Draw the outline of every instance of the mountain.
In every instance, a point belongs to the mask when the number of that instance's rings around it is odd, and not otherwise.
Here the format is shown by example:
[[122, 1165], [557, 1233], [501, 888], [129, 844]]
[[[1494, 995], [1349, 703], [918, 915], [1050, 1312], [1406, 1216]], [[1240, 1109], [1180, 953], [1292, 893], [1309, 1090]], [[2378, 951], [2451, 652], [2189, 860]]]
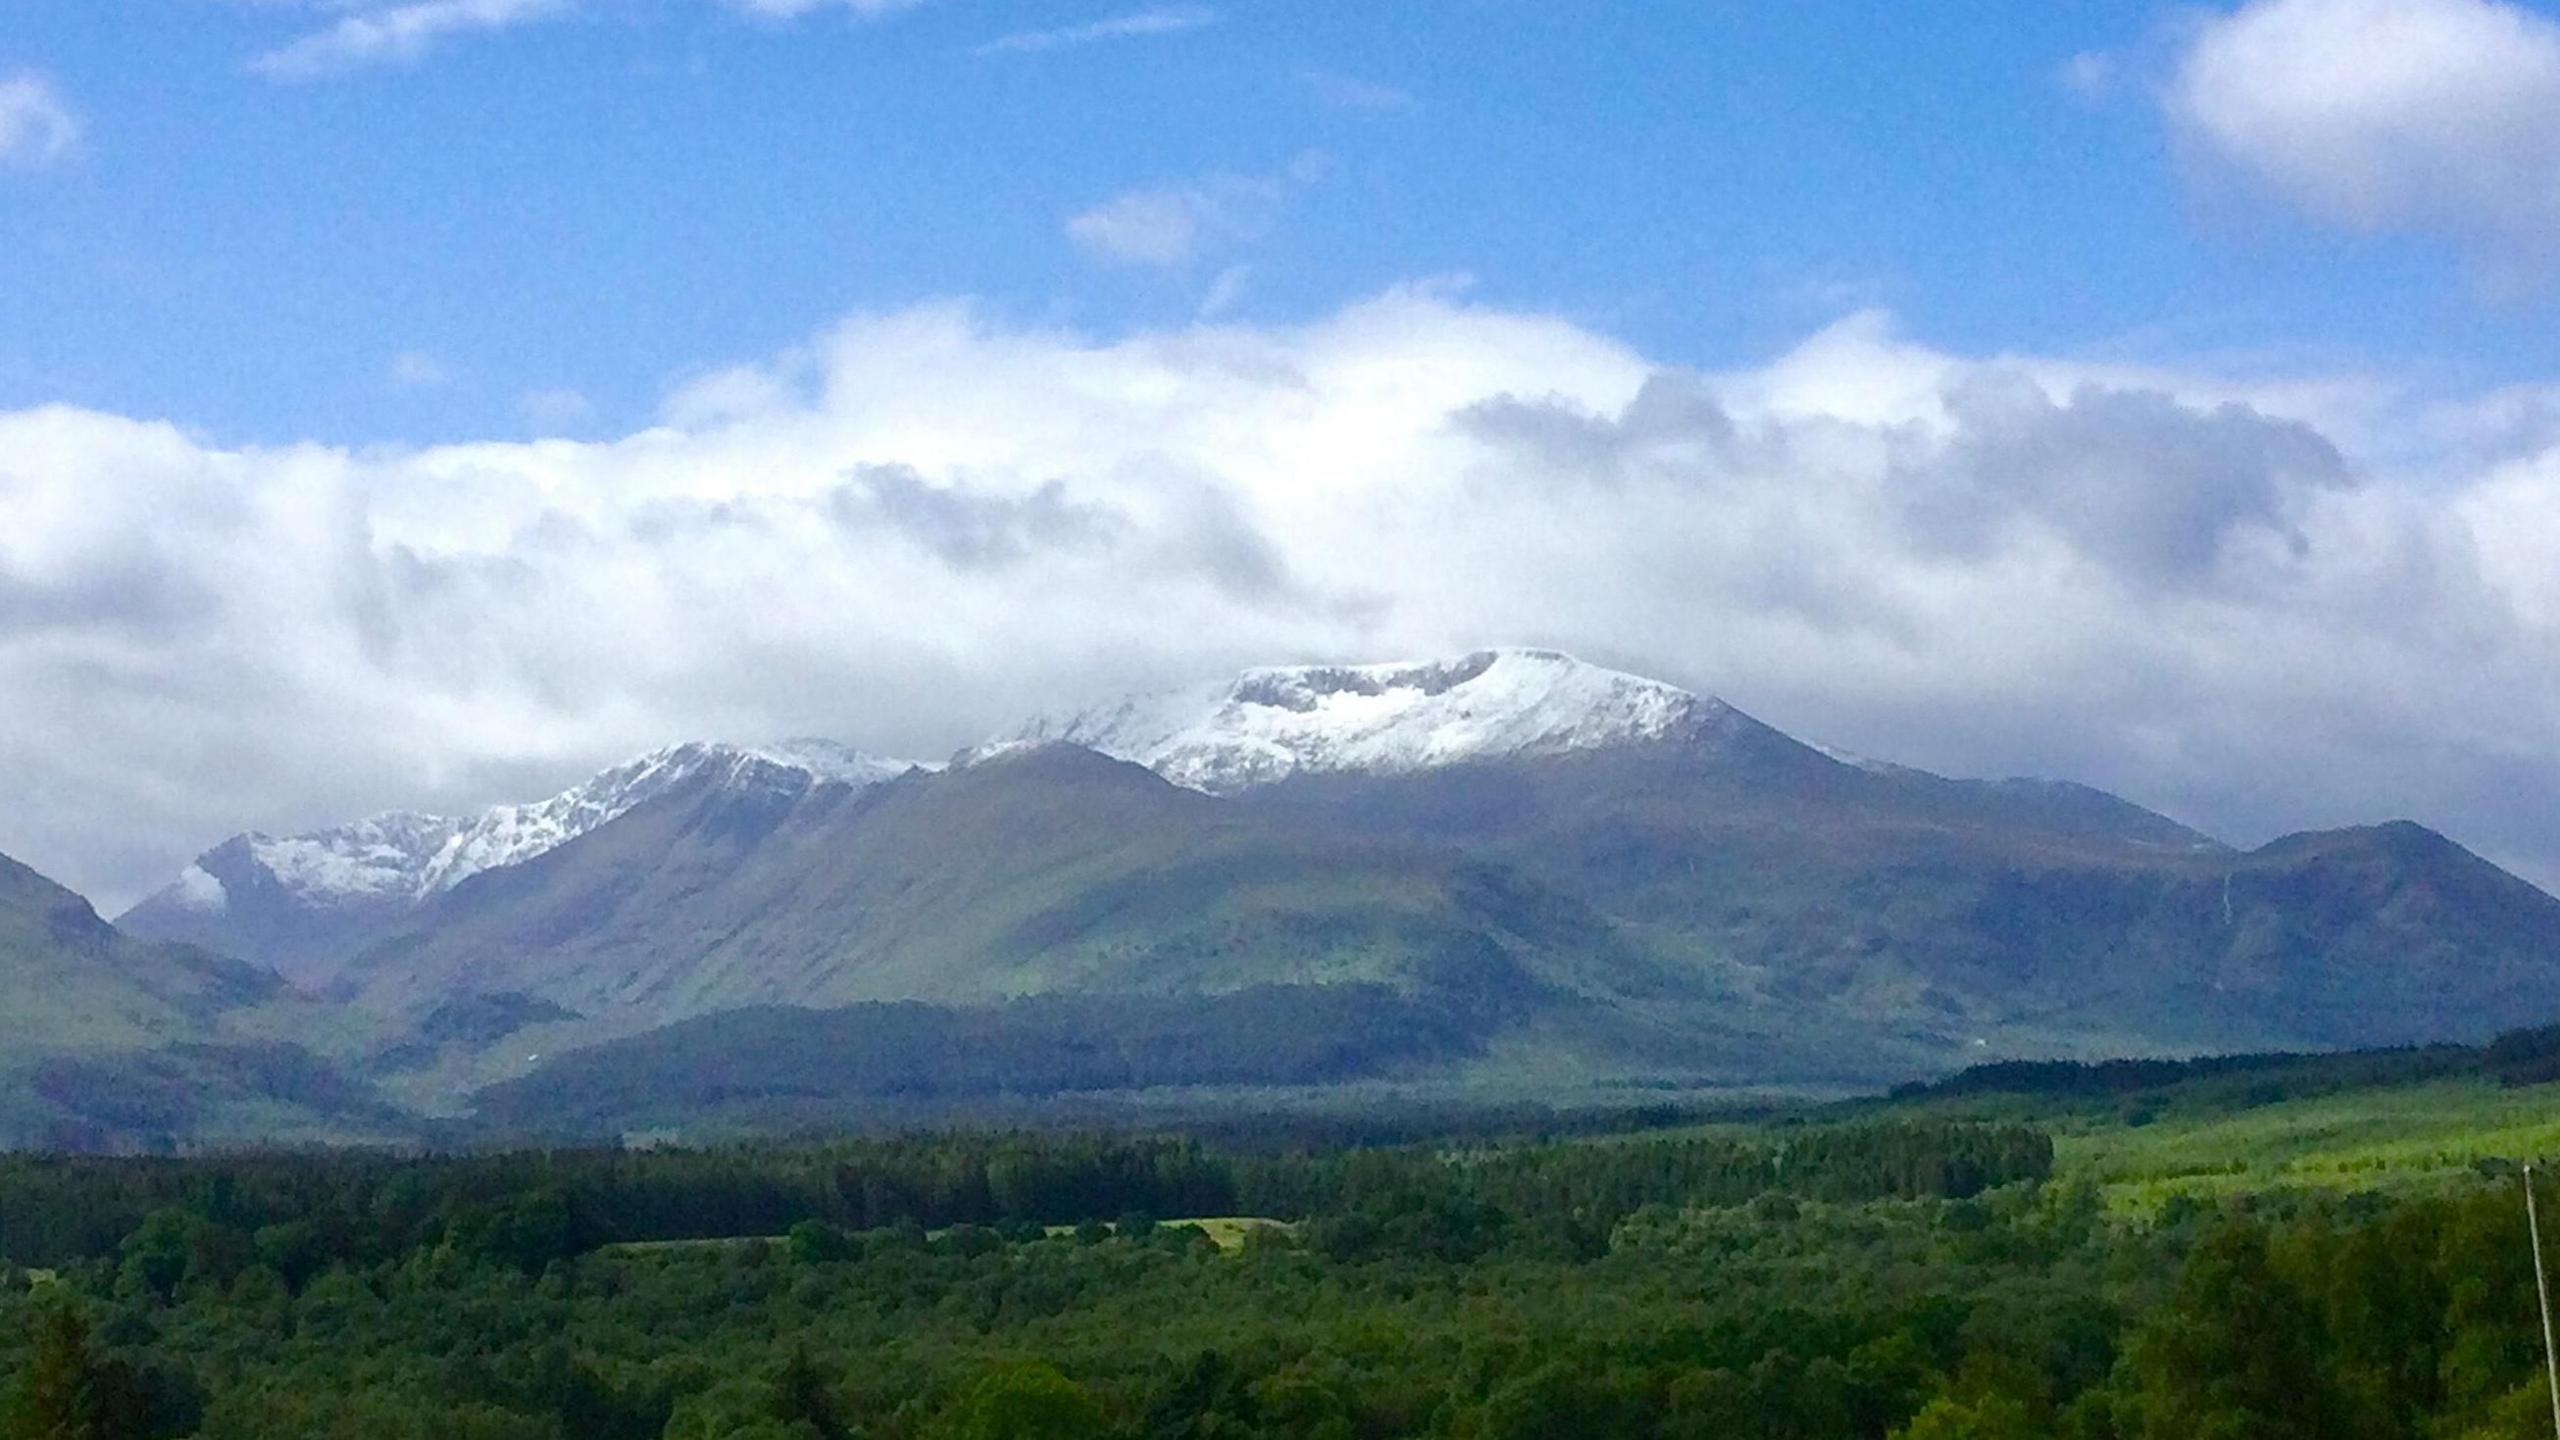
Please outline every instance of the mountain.
[[1251, 670], [1232, 681], [1121, 702], [1032, 725], [1025, 734], [1077, 740], [1316, 833], [1449, 847], [1581, 900], [1620, 924], [1627, 941], [1675, 966], [1708, 967], [1739, 994], [1876, 1034], [2022, 1053], [2390, 1044], [2485, 1035], [2560, 1015], [2560, 903], [2422, 827], [2407, 824], [2294, 837], [2245, 854], [2127, 801], [2071, 782], [1958, 780], [1805, 746], [1718, 700], [1544, 651], [1495, 650], [1437, 663]]
[[1018, 739], [1072, 743], [1147, 766], [1180, 786], [1229, 796], [1296, 777], [1323, 774], [1389, 775], [1495, 760], [1524, 760], [1641, 746], [1684, 745], [1726, 753], [1799, 751], [1803, 748], [1718, 700], [1694, 695], [1664, 683], [1591, 665], [1550, 649], [1481, 650], [1453, 660], [1381, 665], [1260, 668], [1229, 681], [1136, 697], [1077, 713], [1034, 721]]
[[[1762, 793], [1825, 794], [1904, 810], [1934, 808], [1955, 821], [1991, 819], [2045, 831], [2072, 832], [2154, 846], [2216, 848], [2210, 839], [2173, 821], [2086, 786], [2047, 780], [1958, 781], [1798, 742], [1719, 699], [1539, 649], [1493, 649], [1443, 661], [1372, 665], [1257, 668], [1228, 681], [1140, 696], [1032, 722], [1016, 741], [1072, 743], [1146, 766], [1179, 785], [1227, 798], [1331, 784], [1339, 791], [1440, 775], [1533, 774], [1541, 767], [1640, 757], [1673, 761], [1684, 774], [1720, 777]], [[1573, 769], [1576, 784], [1598, 772]]]
[[1409, 1085], [1520, 1096], [1762, 1084], [1869, 1086], [1994, 1059], [2343, 1047], [2479, 1037], [2560, 1016], [2560, 902], [2411, 823], [2297, 836], [2244, 852], [2116, 796], [2060, 780], [1962, 780], [1808, 746], [1720, 700], [1543, 650], [1493, 650], [1427, 663], [1275, 668], [1036, 721], [939, 769], [692, 745], [645, 758], [552, 801], [459, 822], [397, 816], [282, 842], [247, 836], [211, 853], [192, 877], [136, 909], [133, 925], [291, 966], [338, 1008], [343, 1057], [418, 1106], [535, 1121], [546, 1102], [642, 1128], [791, 1099], [802, 1119], [866, 1106], [1166, 1087]]
[[2560, 1015], [2560, 902], [2424, 828], [2404, 823], [2287, 838], [2245, 853], [2216, 844], [2112, 798], [2068, 790], [1942, 780], [1913, 772], [1803, 771], [1776, 775], [1695, 763], [1675, 752], [1459, 767], [1392, 777], [1317, 777], [1272, 787], [1240, 801], [1333, 833], [1441, 844], [1503, 864], [1613, 916], [1660, 953], [1727, 958], [1746, 992], [1888, 1031], [1932, 1036], [1953, 1054], [1976, 1043], [2009, 1054], [2187, 1053], [2228, 1048], [2362, 1046], [2473, 1038]]
[[1715, 997], [1711, 980], [1664, 965], [1622, 943], [1612, 922], [1572, 898], [1445, 847], [1325, 835], [1174, 786], [1144, 769], [1066, 744], [1011, 746], [861, 790], [832, 786], [748, 794], [700, 780], [639, 806], [617, 822], [529, 862], [474, 877], [422, 910], [411, 927], [355, 957], [343, 982], [350, 1001], [377, 1015], [425, 1017], [460, 994], [519, 997], [553, 1016], [506, 1032], [504, 1052], [467, 1045], [438, 1053], [443, 1079], [513, 1071], [533, 1055], [746, 1007], [826, 1008], [897, 1000], [982, 1008], [1036, 996], [1085, 995], [1202, 999], [1260, 989], [1365, 986], [1429, 999], [1473, 1036], [1517, 1038], [1553, 1027], [1608, 1030], [1641, 1045], [1666, 1005], [1705, 1015]]
[[162, 1148], [191, 1141], [296, 1135], [379, 1136], [393, 1132], [397, 1120], [379, 1097], [283, 1035], [310, 1028], [276, 973], [195, 948], [139, 940], [106, 923], [85, 900], [12, 859], [0, 858], [0, 1077], [0, 1149], [38, 1144], [87, 1149]]
[[648, 800], [696, 781], [743, 788], [786, 781], [866, 787], [912, 769], [908, 762], [879, 759], [831, 741], [803, 740], [765, 748], [689, 742], [643, 756], [542, 801], [497, 806], [464, 818], [395, 810], [332, 828], [283, 837], [252, 833], [233, 837], [203, 854], [179, 877], [117, 918], [119, 926], [136, 935], [191, 943], [275, 966], [299, 982], [326, 983], [347, 954], [374, 941], [442, 894], [476, 875], [525, 862], [611, 822]]
[[176, 1040], [200, 1038], [219, 1015], [265, 1002], [283, 988], [280, 977], [241, 962], [187, 947], [144, 943], [117, 931], [80, 897], [13, 860], [0, 856], [0, 990], [10, 1002], [0, 1008], [0, 1056], [16, 1062], [56, 1055], [142, 1049]]

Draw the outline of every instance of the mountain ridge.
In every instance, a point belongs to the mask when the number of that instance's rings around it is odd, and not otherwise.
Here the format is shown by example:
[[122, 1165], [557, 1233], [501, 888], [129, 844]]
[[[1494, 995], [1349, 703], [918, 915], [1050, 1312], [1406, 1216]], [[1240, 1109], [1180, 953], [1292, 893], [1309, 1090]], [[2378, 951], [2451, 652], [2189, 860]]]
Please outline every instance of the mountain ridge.
[[[721, 1035], [785, 1047], [803, 1079], [835, 1035], [923, 1056], [939, 1036], [1014, 1036], [1049, 1059], [1010, 1080], [1002, 1055], [967, 1070], [972, 1093], [1081, 1077], [1245, 1074], [1161, 1061], [1166, 1036], [1266, 1053], [1271, 1077], [1312, 1075], [1248, 1027], [1327, 1026], [1366, 993], [1400, 1018], [1371, 1035], [1363, 1072], [1426, 1085], [1664, 1087], [1897, 1080], [1995, 1056], [2071, 1058], [2467, 1039], [2560, 1014], [2560, 903], [2436, 833], [2406, 822], [2306, 834], [2241, 851], [2123, 798], [2066, 780], [1964, 780], [1806, 745], [1720, 700], [1546, 650], [1502, 649], [1419, 663], [1274, 667], [1035, 720], [935, 768], [877, 761], [843, 746], [844, 770], [706, 742], [654, 752], [553, 799], [550, 810], [465, 854], [449, 834], [341, 827], [353, 848], [382, 842], [388, 883], [321, 887], [319, 905], [225, 847], [220, 938], [323, 992], [347, 1029], [333, 1053], [421, 1109], [453, 1115], [490, 1084], [519, 1115], [577, 1053], [615, 1046], [579, 1083], [637, 1084]], [[1120, 1012], [1158, 1016], [1109, 1064], [1058, 1025]], [[164, 904], [131, 917], [143, 931], [208, 912]]]
[[278, 837], [252, 832], [236, 835], [200, 855], [178, 878], [116, 917], [119, 925], [146, 937], [202, 944], [235, 953], [245, 947], [302, 981], [326, 980], [324, 953], [355, 941], [480, 873], [522, 864], [622, 816], [649, 799], [706, 774], [728, 784], [780, 783], [785, 775], [805, 777], [805, 783], [872, 785], [919, 767], [913, 762], [880, 758], [832, 740], [802, 739], [764, 747], [692, 740], [652, 751], [539, 801], [491, 806], [464, 818], [396, 809], [318, 830]]
[[[1230, 679], [1162, 690], [1036, 718], [1007, 735], [961, 751], [956, 763], [979, 763], [1021, 745], [1064, 742], [1140, 764], [1185, 788], [1227, 796], [1319, 774], [1402, 774], [1454, 766], [1659, 745], [1706, 745], [1767, 764], [1845, 768], [1959, 785], [2130, 803], [2074, 781], [2023, 777], [1963, 781], [1798, 741], [1717, 698], [1547, 649], [1498, 646], [1440, 660], [1253, 667]], [[408, 909], [480, 872], [526, 862], [707, 769], [743, 774], [763, 765], [801, 771], [817, 780], [863, 786], [936, 764], [881, 758], [840, 740], [807, 739], [760, 746], [712, 740], [684, 741], [618, 764], [541, 801], [495, 804], [464, 817], [397, 809], [283, 837], [244, 831], [207, 850], [176, 877], [115, 918], [137, 934], [255, 952], [297, 970], [299, 948], [244, 921], [251, 934], [235, 935], [223, 916], [244, 903], [358, 917], [367, 925]]]
[[1224, 796], [1307, 773], [1356, 772], [1393, 773], [1453, 764], [1714, 737], [1762, 727], [1724, 702], [1655, 680], [1582, 662], [1557, 650], [1497, 647], [1442, 660], [1363, 664], [1255, 667], [1230, 680], [1129, 696], [1115, 703], [1033, 720], [1014, 738], [1070, 742], [1143, 765], [1188, 788]]

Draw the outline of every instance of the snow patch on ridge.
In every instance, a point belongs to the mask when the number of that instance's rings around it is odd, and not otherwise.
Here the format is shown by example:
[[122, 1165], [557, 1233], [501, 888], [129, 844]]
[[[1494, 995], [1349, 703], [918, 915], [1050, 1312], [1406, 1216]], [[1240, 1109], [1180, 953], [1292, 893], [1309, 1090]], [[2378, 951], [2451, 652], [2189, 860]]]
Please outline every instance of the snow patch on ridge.
[[1177, 784], [1215, 794], [1236, 793], [1303, 773], [1356, 772], [1395, 773], [1475, 761], [1540, 757], [1725, 732], [1749, 723], [1723, 702], [1649, 679], [1588, 664], [1553, 650], [1494, 649], [1441, 661], [1253, 669], [1230, 681], [1140, 696], [1066, 716], [1034, 721], [1016, 739], [1074, 743], [1147, 766]]
[[1821, 755], [1838, 763], [1875, 775], [1922, 774], [1910, 767], [1880, 760], [1855, 752], [1816, 741], [1805, 741], [1807, 745]]
[[200, 865], [191, 864], [180, 875], [172, 888], [173, 898], [180, 907], [200, 913], [219, 913], [228, 907], [228, 893], [220, 880]]
[[[250, 857], [297, 899], [324, 904], [374, 901], [417, 903], [487, 870], [523, 863], [613, 821], [636, 807], [702, 775], [725, 787], [752, 783], [765, 771], [772, 780], [872, 786], [920, 767], [874, 756], [827, 740], [795, 740], [767, 746], [690, 743], [655, 751], [545, 800], [493, 807], [475, 816], [459, 818], [395, 811], [319, 831], [285, 837], [245, 836]], [[178, 886], [182, 903], [193, 903], [204, 893], [192, 878], [200, 874], [213, 888], [209, 910], [222, 908], [222, 884], [199, 865], [191, 867]]]
[[950, 763], [952, 769], [963, 770], [1001, 761], [1038, 749], [1051, 742], [1037, 738], [1024, 737], [988, 741], [965, 749], [957, 754]]

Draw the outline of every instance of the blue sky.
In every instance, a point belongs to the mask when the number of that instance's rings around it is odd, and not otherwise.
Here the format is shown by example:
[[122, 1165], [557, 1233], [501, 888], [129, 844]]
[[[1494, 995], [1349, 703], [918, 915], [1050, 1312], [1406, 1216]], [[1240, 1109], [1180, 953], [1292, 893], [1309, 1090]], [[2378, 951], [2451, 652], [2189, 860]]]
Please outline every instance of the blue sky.
[[2105, 786], [2243, 845], [2295, 830], [2407, 815], [2560, 885], [2560, 171], [2560, 0], [2235, 0], [1974, 5], [961, 0], [0, 0], [0, 714], [0, 850], [119, 904], [235, 830], [289, 831], [395, 806], [456, 809], [537, 796], [659, 743], [819, 734], [926, 759], [1011, 730], [1030, 713], [1265, 663], [1423, 658], [1490, 644], [1547, 644], [1716, 694], [1797, 735], [1951, 773], [2061, 775]]
[[[0, 175], [0, 405], [65, 401], [178, 421], [230, 440], [422, 441], [521, 431], [527, 397], [552, 394], [547, 416], [595, 433], [644, 420], [671, 381], [775, 350], [837, 314], [965, 294], [1013, 316], [1109, 334], [1188, 322], [1214, 294], [1241, 321], [1309, 317], [1403, 279], [1466, 274], [1484, 301], [1584, 319], [1670, 362], [1720, 368], [1764, 358], [1848, 309], [1889, 307], [1912, 334], [1965, 351], [2318, 359], [2334, 369], [2382, 364], [2460, 384], [2530, 378], [2560, 363], [2560, 327], [2541, 293], [2493, 298], [2459, 250], [2406, 236], [2341, 233], [2192, 181], [2155, 96], [2187, 15], [2140, 2], [1901, 7], [1831, 1], [1599, 7], [1454, 0], [1156, 7], [942, 0], [871, 17], [831, 3], [785, 18], [708, 0], [596, 0], [310, 75], [261, 73], [259, 60], [343, 19], [347, 8], [273, 0], [13, 0], [0, 21], [0, 73], [40, 72], [80, 127], [69, 155]], [[1120, 194], [1228, 183], [1250, 212], [1179, 264], [1110, 262], [1070, 239], [1067, 219]], [[988, 52], [1003, 37], [1045, 30], [1060, 43]]]

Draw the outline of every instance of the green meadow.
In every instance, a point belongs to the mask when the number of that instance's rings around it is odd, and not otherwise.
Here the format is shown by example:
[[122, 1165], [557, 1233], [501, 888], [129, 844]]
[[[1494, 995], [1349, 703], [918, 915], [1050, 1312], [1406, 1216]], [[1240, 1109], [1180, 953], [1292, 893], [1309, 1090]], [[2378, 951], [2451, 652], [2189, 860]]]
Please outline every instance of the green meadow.
[[2505, 1088], [2488, 1079], [2467, 1077], [2285, 1100], [2238, 1110], [2181, 1110], [2174, 1106], [2138, 1124], [2119, 1112], [2041, 1116], [2055, 1138], [2057, 1176], [2097, 1184], [2118, 1213], [2148, 1214], [2178, 1195], [2200, 1200], [2286, 1189], [2403, 1191], [2465, 1182], [2546, 1156], [2560, 1156], [2560, 1084]]

